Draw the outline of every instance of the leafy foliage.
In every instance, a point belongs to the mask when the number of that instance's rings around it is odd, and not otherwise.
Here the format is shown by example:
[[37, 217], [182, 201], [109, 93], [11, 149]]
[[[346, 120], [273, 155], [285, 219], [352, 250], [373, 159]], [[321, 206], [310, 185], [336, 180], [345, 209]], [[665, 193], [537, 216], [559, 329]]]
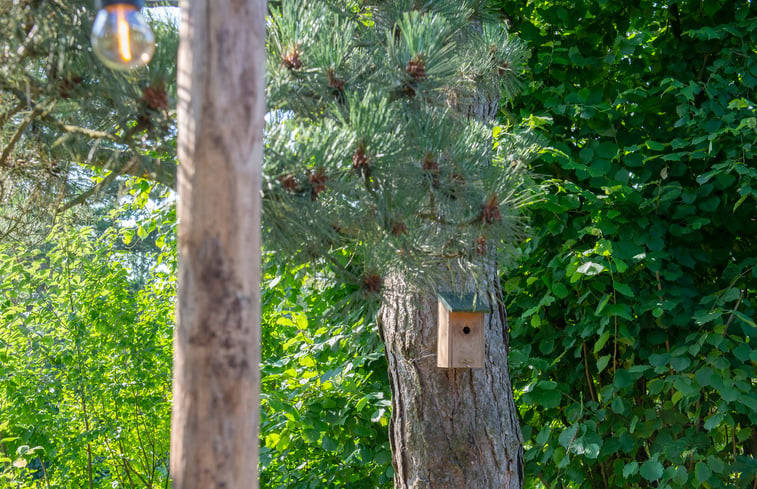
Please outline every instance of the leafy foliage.
[[280, 268], [269, 270], [265, 283], [263, 301], [263, 337], [261, 459], [261, 485], [272, 488], [366, 488], [391, 487], [392, 469], [387, 437], [390, 406], [385, 359], [374, 324], [366, 322], [365, 310], [354, 309], [347, 313], [340, 312], [350, 294], [342, 285], [334, 285], [333, 277], [312, 275], [306, 267], [295, 271]]
[[755, 167], [757, 59], [757, 18], [753, 1], [614, 2], [557, 0], [528, 2], [499, 1], [502, 10], [533, 51], [530, 67], [533, 78], [513, 114], [531, 118], [531, 125], [549, 137], [556, 151], [537, 162], [546, 196], [532, 208], [533, 237], [524, 245], [521, 268], [504, 281], [513, 328], [511, 358], [515, 386], [519, 389], [530, 487], [708, 487], [751, 487], [757, 472], [757, 395], [755, 388], [757, 293], [757, 222], [755, 218]]
[[27, 250], [4, 246], [0, 253], [0, 322], [0, 419], [4, 419], [2, 449], [6, 456], [16, 453], [14, 460], [6, 459], [5, 481], [25, 482], [27, 487], [97, 487], [152, 487], [161, 485], [168, 477], [171, 348], [174, 286], [173, 269], [165, 266], [154, 269], [149, 282], [137, 288], [120, 258], [118, 232], [112, 229], [98, 236], [89, 228], [77, 228], [58, 225], [39, 249]]

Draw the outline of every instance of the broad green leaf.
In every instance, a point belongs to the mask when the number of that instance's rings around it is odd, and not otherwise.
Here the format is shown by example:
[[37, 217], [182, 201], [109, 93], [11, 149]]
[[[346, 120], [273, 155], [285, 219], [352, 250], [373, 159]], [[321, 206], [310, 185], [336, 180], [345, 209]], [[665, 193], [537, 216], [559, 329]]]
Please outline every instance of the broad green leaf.
[[636, 474], [637, 473], [639, 469], [639, 465], [637, 461], [632, 461], [624, 465], [623, 471], [622, 473], [624, 478], [627, 479], [632, 475]]
[[614, 289], [618, 292], [628, 297], [634, 297], [635, 295], [631, 287], [624, 283], [615, 282], [614, 285]]
[[339, 445], [338, 442], [331, 438], [327, 436], [324, 436], [321, 445], [325, 450], [330, 451], [336, 451]]
[[558, 440], [561, 446], [565, 447], [566, 450], [570, 447], [574, 440], [577, 434], [578, 428], [578, 424], [574, 424], [566, 429], [562, 431], [562, 432], [559, 436]]
[[694, 472], [696, 481], [701, 484], [705, 482], [712, 476], [712, 472], [706, 463], [698, 462], [695, 466], [695, 470]]
[[651, 481], [655, 481], [661, 478], [663, 474], [664, 468], [662, 464], [658, 460], [654, 459], [650, 459], [643, 463], [640, 468], [639, 472], [643, 478], [651, 482]]
[[583, 275], [592, 276], [596, 275], [600, 273], [605, 270], [605, 267], [599, 263], [588, 261], [579, 266], [576, 270], [576, 272]]
[[607, 342], [610, 337], [610, 331], [605, 331], [600, 337], [597, 341], [594, 346], [593, 351], [595, 354], [599, 352], [604, 346]]
[[604, 355], [597, 360], [597, 372], [600, 373], [605, 369], [609, 362], [611, 357], [611, 355]]

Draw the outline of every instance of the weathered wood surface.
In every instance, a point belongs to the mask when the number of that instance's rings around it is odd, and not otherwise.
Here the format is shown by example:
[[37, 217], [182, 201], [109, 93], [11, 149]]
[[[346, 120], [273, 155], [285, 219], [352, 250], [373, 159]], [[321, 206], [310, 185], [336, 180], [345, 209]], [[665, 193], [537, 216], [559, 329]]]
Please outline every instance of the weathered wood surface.
[[260, 309], [260, 195], [264, 116], [265, 25], [266, 5], [265, 0], [182, 0], [178, 68], [178, 154], [179, 284], [175, 343], [171, 462], [172, 487], [179, 489], [228, 489], [257, 488], [259, 403]]

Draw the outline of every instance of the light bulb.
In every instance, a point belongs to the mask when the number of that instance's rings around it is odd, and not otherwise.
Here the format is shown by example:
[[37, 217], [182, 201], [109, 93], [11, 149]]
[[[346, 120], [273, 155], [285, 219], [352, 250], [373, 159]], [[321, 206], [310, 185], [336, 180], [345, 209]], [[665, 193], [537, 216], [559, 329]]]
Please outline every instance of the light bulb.
[[126, 70], [148, 64], [154, 52], [154, 36], [148, 24], [139, 12], [142, 0], [96, 0], [96, 4], [99, 10], [92, 28], [91, 41], [95, 54], [109, 68], [119, 70]]

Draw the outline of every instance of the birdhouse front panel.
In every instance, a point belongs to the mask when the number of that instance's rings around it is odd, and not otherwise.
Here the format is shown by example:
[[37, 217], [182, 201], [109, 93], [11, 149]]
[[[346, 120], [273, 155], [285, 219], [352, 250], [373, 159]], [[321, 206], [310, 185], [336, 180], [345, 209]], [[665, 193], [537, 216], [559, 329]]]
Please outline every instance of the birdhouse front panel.
[[460, 308], [458, 304], [454, 304], [446, 297], [440, 296], [439, 305], [438, 339], [437, 356], [437, 366], [444, 368], [483, 368], [485, 345], [485, 316], [483, 307], [473, 308], [469, 307], [461, 308], [469, 310], [454, 310], [455, 306]]
[[480, 313], [462, 312], [451, 312], [449, 316], [449, 329], [451, 358], [450, 361], [450, 368], [483, 368], [484, 338], [484, 315]]

